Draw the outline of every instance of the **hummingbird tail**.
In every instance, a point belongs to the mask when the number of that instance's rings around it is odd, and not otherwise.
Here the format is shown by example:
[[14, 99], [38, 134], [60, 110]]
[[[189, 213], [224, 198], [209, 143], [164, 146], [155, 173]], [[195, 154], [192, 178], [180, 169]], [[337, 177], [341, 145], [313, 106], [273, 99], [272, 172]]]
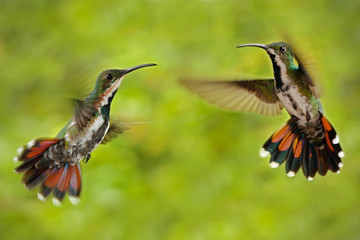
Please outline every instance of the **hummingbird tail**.
[[81, 190], [81, 174], [80, 167], [79, 163], [72, 165], [68, 163], [61, 167], [48, 168], [42, 171], [46, 172], [46, 173], [38, 194], [38, 198], [41, 200], [45, 200], [52, 192], [53, 196], [53, 201], [54, 205], [61, 205], [61, 202], [64, 198], [67, 192], [69, 193], [69, 197], [72, 204], [74, 205], [78, 204]]
[[321, 140], [315, 143], [315, 141], [310, 141], [306, 134], [298, 127], [295, 120], [291, 119], [268, 139], [261, 150], [260, 154], [263, 158], [270, 154], [271, 154], [270, 165], [274, 169], [286, 161], [286, 172], [289, 177], [293, 177], [301, 167], [305, 176], [308, 180], [312, 180], [317, 172], [323, 176], [330, 170], [335, 173], [339, 173], [340, 169], [343, 165], [341, 159], [344, 155], [340, 145], [338, 136], [329, 121], [323, 116], [321, 116], [320, 133], [323, 133]]
[[60, 167], [58, 166], [51, 166], [51, 162], [44, 157], [44, 155], [50, 147], [56, 144], [61, 140], [58, 139], [36, 139], [30, 141], [27, 145], [19, 148], [17, 151], [19, 155], [14, 158], [15, 161], [20, 161], [22, 164], [15, 169], [16, 172], [25, 172], [22, 178], [22, 182], [27, 189], [31, 189], [41, 184], [38, 195], [39, 200], [45, 200], [52, 192], [53, 196], [53, 203], [56, 205], [60, 205], [67, 192], [69, 193], [70, 200], [74, 205], [78, 203], [81, 190], [81, 177], [80, 166], [78, 163], [74, 165], [67, 163]]

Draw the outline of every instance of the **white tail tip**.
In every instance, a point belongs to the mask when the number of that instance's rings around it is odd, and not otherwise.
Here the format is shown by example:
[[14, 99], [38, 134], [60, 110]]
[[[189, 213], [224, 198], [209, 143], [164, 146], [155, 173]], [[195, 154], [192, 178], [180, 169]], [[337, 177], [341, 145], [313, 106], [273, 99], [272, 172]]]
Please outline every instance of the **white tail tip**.
[[38, 199], [44, 202], [46, 201], [46, 198], [40, 193], [37, 194]]
[[267, 151], [263, 148], [261, 148], [260, 151], [260, 153], [259, 153], [261, 157], [266, 157], [271, 153]]
[[78, 205], [78, 204], [80, 201], [80, 199], [76, 197], [72, 196], [69, 196], [70, 202], [74, 205]]
[[59, 207], [60, 205], [61, 207], [61, 201], [60, 203], [59, 199], [55, 198], [52, 198], [52, 201], [54, 205]]
[[272, 161], [274, 162], [270, 162], [270, 164], [269, 164], [271, 168], [277, 168], [279, 165], [279, 163]]
[[287, 174], [288, 177], [294, 177], [295, 176], [295, 172], [293, 171], [289, 171]]
[[16, 152], [17, 152], [18, 155], [21, 155], [24, 151], [25, 150], [23, 146], [21, 147], [19, 147]]
[[35, 139], [31, 140], [27, 143], [27, 148], [29, 149], [34, 146], [35, 142]]
[[339, 138], [337, 134], [334, 139], [332, 141], [333, 144], [339, 144]]

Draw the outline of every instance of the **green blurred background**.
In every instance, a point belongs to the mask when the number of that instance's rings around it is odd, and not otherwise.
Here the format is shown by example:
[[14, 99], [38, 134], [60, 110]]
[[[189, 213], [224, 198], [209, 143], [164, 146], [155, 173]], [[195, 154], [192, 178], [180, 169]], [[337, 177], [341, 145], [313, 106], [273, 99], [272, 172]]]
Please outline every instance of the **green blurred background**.
[[[188, 239], [359, 239], [360, 235], [360, 128], [359, 124], [360, 66], [360, 2], [339, 0], [301, 1], [266, 0], [246, 1], [197, 0], [189, 1], [171, 0], [105, 1], [101, 0], [81, 1], [9, 1], [0, 0], [0, 7], [0, 160], [0, 239]], [[268, 159], [260, 158], [258, 152], [265, 140], [289, 118], [285, 111], [281, 117], [273, 118], [250, 114], [225, 111], [210, 105], [184, 89], [177, 81], [182, 78], [224, 80], [273, 76], [270, 60], [264, 51], [255, 49], [235, 49], [236, 45], [250, 42], [267, 43], [283, 40], [286, 34], [313, 64], [317, 83], [320, 87], [325, 113], [338, 132], [345, 152], [344, 167], [340, 175], [330, 173], [309, 183], [300, 172], [295, 178], [287, 178], [283, 165], [277, 169], [268, 168]], [[36, 191], [26, 191], [20, 183], [21, 176], [13, 172], [15, 165], [12, 160], [17, 148], [35, 137], [55, 136], [72, 115], [70, 98], [78, 98], [91, 91], [99, 71], [110, 68], [125, 68], [140, 64], [153, 62], [159, 66], [137, 71], [126, 77], [112, 104], [112, 117], [149, 123], [137, 125], [105, 146], [98, 146], [88, 164], [82, 166], [83, 178], [83, 190], [80, 205], [73, 207], [66, 198], [62, 207], [54, 207], [50, 201], [43, 203], [36, 198]]]

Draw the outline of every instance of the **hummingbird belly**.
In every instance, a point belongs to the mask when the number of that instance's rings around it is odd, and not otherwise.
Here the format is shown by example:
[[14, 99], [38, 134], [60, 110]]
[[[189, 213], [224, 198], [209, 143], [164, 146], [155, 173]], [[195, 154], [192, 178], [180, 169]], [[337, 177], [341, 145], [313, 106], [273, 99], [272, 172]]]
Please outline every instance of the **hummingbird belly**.
[[77, 138], [70, 142], [69, 141], [69, 145], [75, 146], [78, 150], [78, 159], [80, 160], [93, 151], [101, 142], [105, 136], [109, 128], [109, 121], [105, 120], [100, 114], [84, 131], [84, 133], [82, 134]]
[[[105, 136], [109, 128], [109, 121], [105, 120], [101, 115], [94, 119], [94, 120], [82, 133], [72, 137], [69, 133], [65, 135], [65, 138], [60, 141], [57, 145], [52, 146], [46, 154], [46, 158], [53, 161], [53, 165], [60, 166], [66, 163], [74, 164], [79, 162], [92, 152], [101, 142]], [[73, 126], [75, 127], [76, 124], [70, 124], [69, 129]]]
[[314, 121], [317, 120], [318, 114], [318, 110], [314, 109], [313, 105], [308, 98], [301, 93], [296, 85], [292, 86], [288, 85], [284, 85], [282, 89], [283, 90], [277, 90], [276, 93], [279, 99], [282, 103], [289, 114], [295, 116], [300, 120], [307, 122], [314, 120]]

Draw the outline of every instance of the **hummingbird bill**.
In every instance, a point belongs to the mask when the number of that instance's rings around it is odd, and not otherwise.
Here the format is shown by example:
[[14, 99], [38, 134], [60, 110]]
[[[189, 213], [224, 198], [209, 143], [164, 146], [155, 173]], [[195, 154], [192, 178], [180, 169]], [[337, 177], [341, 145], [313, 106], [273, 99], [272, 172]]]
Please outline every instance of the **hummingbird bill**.
[[39, 199], [45, 201], [52, 193], [54, 205], [60, 205], [66, 194], [68, 193], [71, 203], [75, 205], [79, 202], [79, 198], [81, 193], [81, 173], [80, 162], [84, 160], [85, 164], [91, 157], [91, 153], [100, 143], [105, 144], [117, 135], [123, 132], [129, 128], [123, 124], [116, 122], [110, 122], [110, 106], [115, 95], [125, 75], [135, 70], [146, 67], [154, 66], [157, 64], [144, 64], [121, 70], [117, 69], [105, 70], [98, 75], [94, 90], [83, 100], [75, 100], [75, 106], [74, 115], [58, 134], [55, 138], [39, 138], [31, 140], [24, 146], [18, 148], [16, 156], [13, 161], [22, 163], [14, 170], [19, 173], [23, 173], [22, 182], [27, 189], [32, 189], [40, 185], [38, 196]]
[[[324, 115], [323, 109], [320, 100], [317, 95], [314, 83], [301, 61], [288, 44], [283, 42], [277, 42], [269, 44], [246, 44], [237, 46], [238, 48], [247, 47], [257, 47], [266, 51], [272, 62], [274, 78], [250, 80], [224, 81], [181, 81], [187, 88], [210, 103], [229, 110], [250, 112], [270, 116], [276, 116], [281, 114], [284, 107], [291, 118], [267, 140], [259, 152], [262, 157], [270, 156], [270, 167], [275, 168], [284, 163], [286, 172], [289, 177], [294, 177], [300, 168], [307, 179], [312, 181], [317, 172], [323, 176], [329, 171], [338, 173], [343, 165], [341, 158], [345, 157], [339, 142], [339, 137], [331, 124]], [[297, 65], [293, 63], [297, 60]]]

